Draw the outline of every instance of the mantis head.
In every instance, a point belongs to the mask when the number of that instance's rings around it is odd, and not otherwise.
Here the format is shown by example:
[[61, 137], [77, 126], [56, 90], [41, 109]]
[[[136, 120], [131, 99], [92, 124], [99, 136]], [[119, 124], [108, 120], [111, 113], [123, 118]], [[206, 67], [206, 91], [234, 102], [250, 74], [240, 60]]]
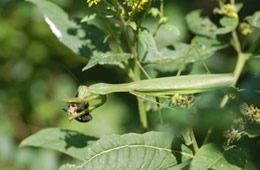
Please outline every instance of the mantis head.
[[78, 96], [76, 97], [83, 99], [81, 98], [85, 98], [91, 96], [92, 94], [89, 88], [85, 85], [80, 85], [78, 88], [78, 92], [77, 90]]

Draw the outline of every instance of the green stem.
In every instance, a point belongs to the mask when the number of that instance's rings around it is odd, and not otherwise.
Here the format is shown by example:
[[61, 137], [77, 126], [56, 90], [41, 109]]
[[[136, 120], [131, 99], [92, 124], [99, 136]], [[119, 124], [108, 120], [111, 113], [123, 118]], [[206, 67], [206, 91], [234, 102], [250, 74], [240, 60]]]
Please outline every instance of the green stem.
[[[241, 46], [237, 36], [237, 34], [234, 30], [232, 33], [232, 36], [234, 43], [233, 45], [238, 55], [238, 58], [234, 71], [235, 82], [231, 85], [234, 86], [235, 86], [238, 81], [239, 78], [241, 74], [243, 69], [246, 62], [249, 58], [249, 55], [242, 52], [241, 50]], [[229, 99], [228, 95], [225, 95], [222, 100], [219, 107], [224, 108], [227, 103]]]
[[[238, 62], [237, 60], [236, 66], [234, 72], [235, 81], [232, 86], [235, 86], [240, 76], [245, 64], [248, 59], [248, 55], [246, 55], [242, 53], [240, 53], [238, 57]], [[220, 107], [223, 108], [224, 108], [227, 103], [229, 99], [228, 95], [225, 95], [221, 102]]]
[[[163, 120], [161, 111], [159, 102], [159, 98], [158, 97], [154, 98], [156, 99], [156, 101], [158, 109], [159, 119], [161, 124], [165, 123], [164, 122]], [[148, 79], [152, 80], [150, 79], [152, 79], [150, 76], [145, 70], [142, 66], [140, 62], [138, 61], [137, 63], [139, 67], [145, 75], [147, 78]]]
[[[162, 17], [163, 19], [164, 15], [164, 5], [163, 0], [160, 0], [160, 21]], [[166, 23], [162, 23], [160, 22], [157, 26], [153, 33], [153, 37], [154, 37], [158, 34], [157, 33], [162, 25]]]
[[207, 144], [210, 136], [212, 133], [214, 126], [213, 124], [208, 130], [207, 133], [206, 137], [204, 138], [203, 145]]
[[[129, 49], [134, 56], [134, 64], [133, 68], [134, 72], [134, 81], [142, 80], [141, 79], [140, 73], [141, 75], [139, 64], [138, 66], [139, 60], [137, 48], [137, 43], [138, 39], [133, 39], [136, 41], [132, 43], [131, 44], [131, 40], [129, 35], [127, 26], [126, 22], [123, 17], [124, 16], [120, 16], [121, 21], [123, 25], [123, 32], [125, 36]], [[137, 97], [139, 113], [141, 124], [143, 129], [146, 130], [147, 130], [148, 126], [147, 119], [147, 114], [146, 112], [144, 100], [138, 97]], [[117, 2], [116, 2], [117, 4], [119, 3]]]
[[119, 50], [122, 54], [123, 51], [121, 42], [114, 30], [111, 25], [111, 24], [107, 19], [102, 13], [102, 11], [101, 13], [99, 8], [98, 12], [99, 11], [101, 17], [104, 21], [107, 26], [110, 33], [115, 40], [118, 45]]
[[190, 128], [190, 135], [192, 140], [192, 144], [195, 154], [199, 149], [195, 136], [192, 128]]

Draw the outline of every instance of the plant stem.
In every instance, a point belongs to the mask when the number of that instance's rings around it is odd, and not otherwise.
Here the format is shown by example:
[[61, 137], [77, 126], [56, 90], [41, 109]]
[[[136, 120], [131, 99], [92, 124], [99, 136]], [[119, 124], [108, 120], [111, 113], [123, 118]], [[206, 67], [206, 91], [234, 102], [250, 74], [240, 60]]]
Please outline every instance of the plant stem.
[[[164, 16], [164, 4], [163, 0], [160, 0], [160, 21]], [[158, 31], [163, 24], [165, 24], [165, 22], [161, 23], [159, 20], [159, 23], [153, 33], [153, 37], [155, 37], [156, 36]]]
[[[249, 54], [246, 54], [241, 51], [241, 46], [239, 41], [237, 35], [236, 31], [233, 31], [232, 33], [232, 37], [234, 42], [233, 45], [238, 55], [237, 63], [236, 64], [234, 71], [235, 82], [231, 85], [234, 86], [235, 86], [241, 74], [243, 69], [246, 62], [249, 58], [250, 57]], [[228, 95], [225, 95], [222, 100], [219, 107], [224, 108], [227, 103], [229, 99]]]
[[98, 10], [99, 12], [101, 17], [108, 28], [108, 30], [112, 36], [115, 40], [118, 45], [118, 48], [121, 53], [123, 53], [123, 51], [120, 39], [119, 39], [111, 25], [111, 24], [108, 20], [102, 13], [100, 8], [98, 6]]
[[190, 135], [192, 140], [192, 144], [195, 154], [199, 149], [195, 136], [192, 128], [190, 128]]
[[208, 142], [208, 140], [210, 136], [212, 133], [214, 126], [213, 124], [209, 129], [208, 128], [207, 134], [203, 141], [203, 145], [207, 144]]
[[[137, 43], [138, 39], [139, 38], [134, 38], [134, 42], [131, 42], [130, 36], [129, 35], [127, 26], [126, 22], [123, 17], [122, 15], [120, 18], [120, 19], [123, 25], [123, 33], [126, 39], [129, 49], [129, 51], [133, 54], [134, 58], [134, 64], [133, 68], [134, 72], [134, 81], [142, 80], [141, 79], [141, 72], [139, 64], [138, 47]], [[144, 100], [139, 97], [137, 97], [139, 114], [140, 119], [142, 127], [145, 131], [147, 130], [148, 126], [146, 108], [145, 110], [145, 105]], [[118, 2], [113, 2], [116, 3], [118, 4]], [[134, 34], [139, 34], [137, 33], [136, 33]]]
[[[242, 53], [241, 52], [238, 56], [238, 60], [234, 71], [235, 83], [234, 81], [233, 86], [235, 86], [240, 76], [245, 64], [248, 59], [248, 55], [246, 55]], [[228, 95], [225, 95], [221, 102], [220, 107], [223, 108], [224, 108], [229, 99]]]

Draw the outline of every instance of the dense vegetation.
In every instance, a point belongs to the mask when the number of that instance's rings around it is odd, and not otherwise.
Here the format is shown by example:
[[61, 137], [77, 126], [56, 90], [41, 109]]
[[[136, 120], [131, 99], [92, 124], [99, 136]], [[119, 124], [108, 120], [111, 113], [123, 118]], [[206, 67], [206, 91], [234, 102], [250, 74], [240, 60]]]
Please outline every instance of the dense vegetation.
[[[258, 169], [260, 165], [258, 160], [260, 127], [259, 93], [260, 77], [260, 14], [258, 1], [235, 2], [235, 0], [197, 1], [188, 2], [159, 0], [94, 0], [80, 1], [64, 0], [50, 1], [46, 0], [12, 1], [5, 0], [0, 2], [0, 62], [0, 167], [7, 169], [69, 169], [185, 169]], [[155, 79], [163, 76], [166, 79]], [[78, 95], [74, 95], [78, 88]], [[101, 106], [96, 104], [101, 101]], [[84, 124], [82, 119], [87, 119]], [[122, 83], [130, 84], [118, 85]]]

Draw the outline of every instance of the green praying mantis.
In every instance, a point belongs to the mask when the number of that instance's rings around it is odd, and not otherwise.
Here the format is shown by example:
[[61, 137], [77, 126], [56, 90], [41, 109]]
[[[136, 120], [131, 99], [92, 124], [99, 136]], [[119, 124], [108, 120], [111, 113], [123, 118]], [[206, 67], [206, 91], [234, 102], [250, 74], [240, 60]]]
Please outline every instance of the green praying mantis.
[[[223, 88], [231, 87], [235, 80], [234, 76], [231, 74], [209, 74], [205, 75], [190, 75], [159, 78], [143, 80], [131, 82], [130, 83], [114, 84], [100, 83], [92, 85], [88, 87], [84, 85], [79, 86], [78, 90], [75, 97], [63, 100], [69, 104], [69, 108], [66, 110], [70, 116], [69, 120], [75, 119], [80, 122], [89, 122], [92, 118], [90, 112], [104, 104], [106, 101], [106, 95], [111, 93], [120, 92], [128, 92], [137, 96], [142, 96], [165, 97], [169, 97], [175, 94], [191, 94], [205, 92], [218, 89]], [[98, 101], [98, 103], [93, 105], [88, 104], [92, 101]]]

